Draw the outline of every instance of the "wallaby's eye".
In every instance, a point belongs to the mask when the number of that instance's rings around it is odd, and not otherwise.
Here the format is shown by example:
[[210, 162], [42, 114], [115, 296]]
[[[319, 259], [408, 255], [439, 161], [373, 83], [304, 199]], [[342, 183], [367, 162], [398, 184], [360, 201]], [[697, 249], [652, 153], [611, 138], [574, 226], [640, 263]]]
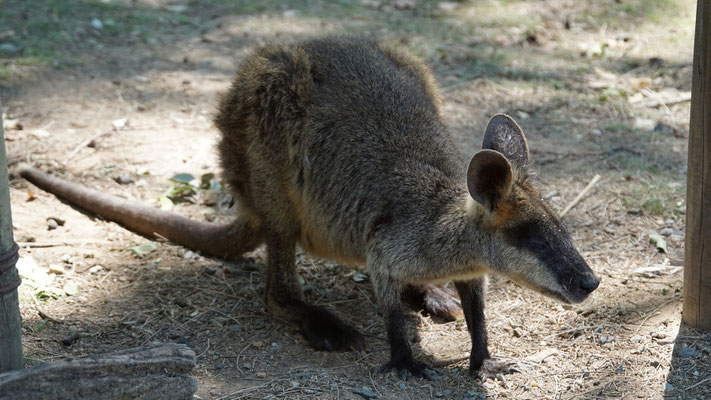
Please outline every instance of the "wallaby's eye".
[[546, 243], [541, 240], [536, 239], [529, 241], [529, 242], [527, 247], [532, 251], [535, 253], [542, 253], [546, 251], [548, 247]]

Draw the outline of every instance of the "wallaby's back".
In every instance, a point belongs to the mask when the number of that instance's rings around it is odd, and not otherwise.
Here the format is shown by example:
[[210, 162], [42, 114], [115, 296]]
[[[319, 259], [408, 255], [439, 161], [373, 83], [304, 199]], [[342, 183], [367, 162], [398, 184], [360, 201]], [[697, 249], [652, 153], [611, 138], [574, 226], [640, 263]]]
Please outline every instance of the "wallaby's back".
[[[268, 228], [295, 235], [303, 247], [314, 254], [363, 263], [368, 242], [379, 230], [397, 226], [421, 229], [419, 222], [438, 217], [449, 204], [465, 195], [463, 168], [458, 165], [459, 156], [446, 133], [438, 112], [439, 98], [430, 72], [417, 58], [365, 39], [334, 37], [297, 44], [273, 45], [260, 49], [241, 66], [230, 90], [222, 99], [216, 123], [223, 134], [219, 149], [226, 179], [236, 193], [243, 213], [249, 214]], [[426, 232], [412, 232], [414, 238]]]

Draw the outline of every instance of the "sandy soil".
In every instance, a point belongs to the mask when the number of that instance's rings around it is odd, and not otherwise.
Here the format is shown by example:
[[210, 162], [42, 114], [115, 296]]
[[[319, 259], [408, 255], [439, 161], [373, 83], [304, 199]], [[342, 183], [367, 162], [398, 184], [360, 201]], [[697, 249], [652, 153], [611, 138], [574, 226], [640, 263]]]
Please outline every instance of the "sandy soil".
[[[6, 130], [15, 236], [25, 266], [35, 263], [35, 280], [49, 280], [38, 290], [27, 277], [21, 291], [26, 366], [138, 346], [153, 341], [187, 343], [197, 354], [200, 399], [274, 398], [361, 398], [351, 390], [365, 386], [380, 398], [711, 398], [711, 335], [680, 325], [681, 303], [688, 102], [672, 102], [690, 90], [693, 6], [683, 1], [661, 25], [652, 16], [635, 14], [647, 2], [633, 2], [631, 10], [617, 12], [613, 0], [588, 7], [569, 1], [439, 3], [419, 1], [300, 2], [296, 5], [154, 0], [119, 2], [116, 9], [97, 8], [97, 18], [120, 20], [127, 15], [159, 12], [180, 22], [159, 22], [149, 41], [131, 30], [92, 29], [91, 19], [77, 21], [83, 28], [67, 46], [67, 56], [56, 63], [25, 64], [2, 58], [15, 74], [0, 80], [4, 112], [24, 128]], [[384, 329], [369, 283], [353, 280], [355, 269], [299, 253], [298, 262], [309, 301], [327, 306], [367, 335], [368, 353], [329, 353], [312, 351], [295, 329], [272, 318], [262, 305], [264, 253], [262, 249], [230, 263], [205, 257], [160, 240], [156, 250], [139, 259], [127, 248], [151, 241], [73, 208], [11, 173], [20, 160], [87, 186], [159, 206], [158, 199], [173, 183], [168, 180], [177, 173], [219, 173], [213, 149], [217, 132], [210, 122], [217, 94], [228, 86], [236, 64], [254, 47], [272, 39], [295, 38], [345, 30], [403, 43], [431, 64], [445, 95], [444, 116], [465, 158], [478, 150], [487, 118], [498, 111], [515, 116], [527, 133], [539, 185], [556, 210], [561, 211], [597, 173], [603, 177], [565, 218], [577, 245], [603, 282], [590, 300], [579, 306], [561, 305], [497, 277], [491, 278], [487, 312], [491, 351], [495, 357], [519, 362], [520, 373], [484, 383], [467, 376], [469, 341], [464, 321], [442, 324], [416, 312], [408, 313], [416, 356], [438, 368], [434, 380], [407, 379], [376, 371], [389, 354]], [[198, 219], [230, 220], [229, 196], [221, 191], [200, 190], [172, 206], [175, 212]], [[649, 243], [649, 233], [671, 228], [665, 254]], [[67, 158], [80, 143], [101, 132], [107, 133]], [[61, 343], [74, 330], [81, 336], [69, 346]], [[64, 221], [64, 225], [48, 230], [48, 218]], [[48, 274], [51, 264], [63, 274]], [[75, 7], [74, 1], [52, 3]], [[66, 282], [77, 283], [76, 294]]]

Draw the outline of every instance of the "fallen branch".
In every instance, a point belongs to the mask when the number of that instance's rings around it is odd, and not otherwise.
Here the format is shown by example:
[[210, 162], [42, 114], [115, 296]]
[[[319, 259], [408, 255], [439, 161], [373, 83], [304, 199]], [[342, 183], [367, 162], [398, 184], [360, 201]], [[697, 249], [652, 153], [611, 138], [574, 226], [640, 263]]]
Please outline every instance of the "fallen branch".
[[562, 218], [574, 207], [578, 204], [583, 197], [599, 180], [601, 178], [599, 174], [596, 174], [588, 184], [565, 208], [560, 214], [560, 218]]
[[163, 399], [192, 399], [197, 389], [197, 380], [188, 374], [195, 366], [195, 353], [186, 346], [178, 344], [159, 344], [125, 350], [113, 353], [93, 356], [77, 360], [43, 364], [27, 369], [0, 374], [0, 400], [59, 399], [77, 399], [81, 398], [101, 400], [138, 398]]

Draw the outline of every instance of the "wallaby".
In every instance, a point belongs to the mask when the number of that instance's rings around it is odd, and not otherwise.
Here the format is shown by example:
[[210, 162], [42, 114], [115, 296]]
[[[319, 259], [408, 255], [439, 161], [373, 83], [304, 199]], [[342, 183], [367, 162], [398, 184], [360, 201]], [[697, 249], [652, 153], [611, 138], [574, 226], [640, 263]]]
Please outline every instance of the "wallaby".
[[427, 366], [413, 358], [400, 305], [400, 293], [406, 285], [454, 280], [473, 342], [469, 370], [484, 377], [512, 371], [509, 363], [491, 361], [487, 346], [484, 318], [484, 275], [492, 271], [564, 302], [578, 303], [599, 286], [599, 280], [571, 243], [569, 233], [529, 180], [529, 152], [523, 131], [508, 115], [492, 116], [485, 131], [483, 148], [464, 169], [439, 113], [440, 98], [431, 72], [419, 59], [393, 47], [358, 38], [329, 37], [292, 44], [275, 44], [259, 49], [241, 65], [229, 91], [222, 97], [215, 123], [223, 135], [218, 147], [225, 179], [230, 184], [239, 204], [238, 220], [243, 228], [228, 240], [244, 252], [265, 241], [267, 247], [266, 304], [273, 314], [297, 324], [310, 344], [317, 349], [363, 348], [363, 336], [325, 309], [304, 303], [293, 257], [297, 243], [313, 255], [366, 266], [383, 314], [392, 354], [383, 370], [398, 369], [420, 377]]
[[496, 273], [565, 303], [579, 303], [598, 287], [600, 281], [573, 246], [567, 230], [534, 187], [529, 172], [529, 152], [523, 131], [508, 115], [493, 115], [484, 132], [483, 149], [472, 157], [468, 167], [463, 165], [439, 113], [440, 98], [431, 71], [417, 58], [397, 48], [361, 38], [336, 36], [286, 44], [272, 44], [257, 50], [239, 68], [230, 89], [221, 98], [215, 122], [222, 134], [218, 148], [225, 179], [238, 201], [238, 215], [233, 225], [217, 227], [156, 211], [134, 204], [128, 218], [115, 199], [80, 188], [63, 189], [30, 167], [21, 168], [23, 176], [46, 189], [145, 234], [158, 233], [186, 246], [219, 255], [239, 255], [265, 243], [267, 252], [265, 303], [273, 314], [298, 326], [308, 342], [316, 349], [335, 350], [364, 349], [363, 335], [327, 310], [304, 302], [295, 264], [296, 244], [312, 254], [366, 267], [383, 314], [391, 350], [390, 360], [380, 369], [405, 371], [417, 376], [426, 375], [426, 365], [414, 359], [407, 337], [400, 299], [405, 290], [446, 303], [446, 297], [434, 283], [454, 280], [472, 342], [470, 372], [484, 379], [515, 370], [512, 363], [491, 360], [488, 349], [484, 315], [485, 274]]

